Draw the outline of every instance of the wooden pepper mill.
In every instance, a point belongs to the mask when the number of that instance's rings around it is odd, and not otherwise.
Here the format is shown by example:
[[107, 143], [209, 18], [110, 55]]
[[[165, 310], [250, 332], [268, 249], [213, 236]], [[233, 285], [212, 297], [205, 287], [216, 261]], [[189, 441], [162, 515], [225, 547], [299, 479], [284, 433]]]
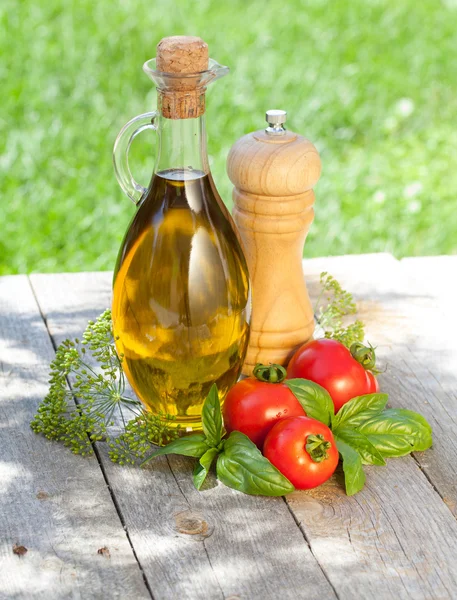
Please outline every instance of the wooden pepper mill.
[[267, 129], [243, 135], [231, 148], [227, 161], [228, 176], [234, 185], [233, 196], [234, 203], [233, 216], [241, 236], [252, 282], [252, 312], [250, 341], [243, 369], [244, 375], [250, 375], [256, 363], [285, 365], [297, 348], [312, 337], [314, 329], [313, 312], [307, 290], [302, 267], [303, 248], [309, 228], [313, 220], [314, 193], [312, 189], [320, 177], [321, 164], [318, 152], [312, 143], [302, 136], [285, 130], [286, 112], [281, 110], [271, 110], [266, 113]]

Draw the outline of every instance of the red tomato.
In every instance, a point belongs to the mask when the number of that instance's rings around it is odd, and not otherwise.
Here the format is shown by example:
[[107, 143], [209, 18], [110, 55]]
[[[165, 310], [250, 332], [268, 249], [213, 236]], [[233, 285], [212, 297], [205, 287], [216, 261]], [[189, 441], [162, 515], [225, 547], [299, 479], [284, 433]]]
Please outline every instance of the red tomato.
[[379, 392], [380, 389], [379, 384], [374, 374], [370, 371], [366, 371], [368, 379], [370, 383], [370, 388], [368, 392], [366, 393], [375, 393]]
[[[286, 374], [285, 368], [274, 365], [266, 367], [259, 364], [254, 371], [256, 377], [248, 378], [240, 381], [231, 388], [224, 401], [223, 410], [224, 425], [228, 432], [239, 431], [248, 436], [260, 449], [268, 432], [276, 422], [285, 417], [305, 415], [304, 411], [297, 399], [287, 386], [282, 382]], [[272, 384], [270, 376], [278, 381]]]
[[332, 399], [337, 413], [343, 405], [354, 397], [379, 391], [379, 385], [373, 373], [365, 369], [374, 367], [375, 356], [373, 348], [367, 348], [359, 344], [351, 346], [351, 351], [338, 341], [329, 339], [319, 339], [307, 343], [297, 350], [290, 362], [287, 371], [287, 379], [301, 378], [310, 380], [324, 387], [329, 393]]
[[264, 456], [298, 489], [310, 489], [318, 486], [325, 482], [334, 472], [338, 463], [339, 455], [332, 432], [326, 425], [316, 420], [306, 417], [300, 416], [283, 419], [271, 429], [266, 438], [263, 450]]

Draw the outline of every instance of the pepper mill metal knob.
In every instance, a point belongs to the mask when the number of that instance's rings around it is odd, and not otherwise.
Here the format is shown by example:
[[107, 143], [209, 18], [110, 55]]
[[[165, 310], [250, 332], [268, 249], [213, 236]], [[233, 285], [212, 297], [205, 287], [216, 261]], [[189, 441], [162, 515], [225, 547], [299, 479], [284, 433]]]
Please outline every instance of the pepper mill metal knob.
[[286, 122], [287, 114], [284, 110], [271, 109], [266, 112], [266, 120], [269, 126], [265, 130], [268, 134], [273, 135], [283, 135], [287, 130], [282, 126]]
[[250, 342], [243, 370], [243, 374], [250, 375], [256, 363], [275, 363], [286, 365], [296, 349], [312, 337], [314, 330], [314, 317], [306, 286], [302, 265], [303, 250], [307, 234], [314, 217], [314, 193], [312, 189], [320, 177], [321, 163], [318, 152], [312, 143], [302, 136], [285, 129], [286, 111], [272, 110], [266, 113], [268, 128], [242, 136], [231, 148], [227, 161], [228, 175], [234, 186], [233, 195], [234, 206], [233, 216], [242, 240], [252, 282], [252, 312]]

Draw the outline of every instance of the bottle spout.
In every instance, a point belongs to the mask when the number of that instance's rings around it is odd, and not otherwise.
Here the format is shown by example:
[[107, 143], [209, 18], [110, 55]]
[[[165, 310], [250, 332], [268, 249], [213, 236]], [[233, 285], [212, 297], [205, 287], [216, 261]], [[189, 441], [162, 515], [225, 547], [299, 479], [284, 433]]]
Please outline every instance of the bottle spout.
[[208, 79], [208, 83], [214, 81], [223, 77], [228, 74], [230, 70], [229, 67], [222, 65], [218, 63], [213, 59], [209, 59]]
[[229, 67], [220, 64], [213, 59], [209, 59], [208, 64], [208, 69], [193, 73], [176, 73], [164, 72], [157, 69], [157, 59], [153, 58], [145, 62], [143, 66], [143, 70], [146, 74], [156, 85], [159, 90], [164, 90], [175, 89], [178, 84], [181, 89], [186, 89], [204, 88], [210, 83], [219, 79], [229, 73]]

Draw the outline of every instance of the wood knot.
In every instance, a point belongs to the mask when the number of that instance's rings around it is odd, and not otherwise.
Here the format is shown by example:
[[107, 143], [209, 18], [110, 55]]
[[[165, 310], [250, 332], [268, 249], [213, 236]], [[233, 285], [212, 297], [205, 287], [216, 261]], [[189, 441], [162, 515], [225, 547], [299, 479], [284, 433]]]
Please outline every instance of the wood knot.
[[185, 536], [192, 536], [192, 538], [199, 541], [208, 537], [212, 534], [213, 530], [209, 525], [205, 518], [200, 515], [196, 514], [191, 511], [187, 510], [174, 515], [175, 523], [175, 528], [178, 533]]
[[25, 546], [17, 544], [14, 544], [12, 550], [14, 554], [20, 557], [25, 555], [28, 551], [28, 550]]

